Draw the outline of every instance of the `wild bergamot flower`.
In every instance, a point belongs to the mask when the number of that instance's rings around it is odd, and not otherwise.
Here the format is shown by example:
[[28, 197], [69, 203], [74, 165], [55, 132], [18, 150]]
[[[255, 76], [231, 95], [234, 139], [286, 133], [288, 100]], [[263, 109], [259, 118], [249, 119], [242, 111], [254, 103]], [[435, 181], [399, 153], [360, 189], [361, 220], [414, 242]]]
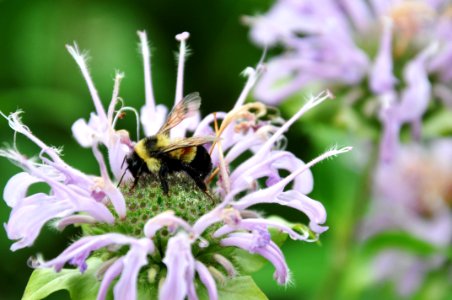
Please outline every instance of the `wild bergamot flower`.
[[246, 19], [251, 27], [251, 39], [258, 44], [264, 46], [282, 46], [284, 52], [268, 61], [268, 70], [256, 87], [255, 92], [256, 99], [275, 105], [309, 86], [318, 85], [331, 87], [347, 100], [341, 113], [356, 117], [350, 123], [361, 118], [346, 107], [352, 105], [357, 111], [365, 116], [377, 116], [382, 125], [381, 156], [384, 160], [390, 160], [397, 150], [401, 128], [407, 125], [411, 128], [414, 139], [419, 141], [422, 118], [429, 109], [443, 106], [450, 107], [452, 100], [450, 63], [452, 46], [450, 36], [452, 25], [450, 1], [409, 0], [367, 1], [326, 1], [320, 2], [301, 0], [278, 0], [270, 10], [263, 15]]
[[432, 141], [424, 145], [416, 144], [404, 145], [390, 164], [380, 163], [377, 167], [374, 178], [375, 182], [373, 190], [374, 197], [378, 201], [373, 201], [369, 214], [362, 227], [362, 233], [367, 238], [372, 238], [386, 232], [397, 235], [401, 232], [407, 233], [412, 239], [424, 244], [434, 250], [423, 255], [401, 248], [393, 248], [380, 251], [372, 263], [374, 271], [372, 275], [377, 281], [386, 281], [391, 280], [396, 283], [396, 288], [400, 295], [409, 296], [418, 291], [429, 274], [433, 273], [442, 268], [449, 269], [447, 256], [444, 250], [451, 245], [452, 237], [452, 139], [445, 138]]
[[[32, 133], [20, 120], [20, 112], [4, 115], [14, 132], [25, 136], [40, 148], [38, 158], [30, 159], [22, 155], [15, 146], [0, 153], [24, 170], [10, 179], [4, 191], [5, 202], [13, 209], [5, 227], [9, 238], [15, 241], [11, 248], [14, 251], [32, 245], [44, 225], [50, 224], [59, 229], [72, 225], [82, 226], [82, 235], [57, 257], [46, 261], [40, 257], [30, 260], [35, 269], [25, 293], [25, 299], [42, 298], [56, 290], [68, 289], [73, 298], [106, 298], [112, 285], [115, 299], [130, 299], [156, 297], [160, 299], [197, 299], [200, 294], [215, 299], [232, 291], [257, 299], [266, 298], [246, 274], [257, 267], [250, 260], [250, 254], [264, 258], [274, 265], [276, 282], [286, 284], [290, 281], [289, 270], [282, 252], [272, 236], [288, 236], [294, 240], [316, 241], [321, 233], [325, 231], [326, 211], [321, 203], [306, 196], [314, 188], [310, 167], [322, 160], [350, 150], [352, 148], [332, 149], [306, 164], [284, 148], [285, 140], [283, 133], [307, 111], [331, 97], [328, 91], [311, 98], [290, 120], [285, 121], [260, 102], [244, 103], [247, 96], [263, 69], [262, 65], [244, 70], [248, 80], [234, 107], [230, 111], [208, 114], [203, 120], [198, 113], [171, 130], [171, 137], [185, 137], [187, 131], [194, 131], [194, 135], [216, 135], [219, 139], [207, 147], [215, 169], [208, 180], [208, 194], [201, 191], [187, 175], [180, 171], [169, 176], [169, 194], [163, 193], [158, 180], [152, 176], [141, 178], [136, 186], [132, 187], [132, 176], [127, 172], [119, 187], [118, 182], [127, 167], [123, 158], [132, 151], [135, 144], [126, 130], [116, 128], [118, 117], [126, 110], [132, 110], [140, 119], [147, 136], [154, 134], [164, 121], [168, 110], [165, 106], [155, 104], [151, 82], [150, 56], [146, 34], [139, 31], [144, 64], [146, 102], [139, 113], [135, 109], [122, 106], [118, 108], [120, 82], [124, 75], [117, 72], [112, 99], [106, 111], [103, 106], [87, 68], [85, 57], [76, 46], [66, 46], [80, 68], [89, 88], [95, 108], [88, 122], [82, 119], [75, 122], [72, 128], [75, 137], [82, 146], [91, 148], [98, 163], [100, 176], [87, 174], [67, 164], [62, 158], [59, 150], [46, 144]], [[309, 217], [309, 225], [289, 223], [277, 218], [266, 218], [250, 208], [259, 203], [274, 203], [294, 208]], [[188, 32], [175, 36], [180, 42], [180, 50], [175, 100], [177, 104], [183, 97], [183, 70]], [[29, 187], [37, 182], [46, 183], [51, 190], [47, 193], [28, 194]], [[108, 164], [98, 146], [104, 145], [108, 153]], [[287, 170], [289, 175], [281, 177], [280, 170]], [[64, 267], [69, 265], [76, 266], [78, 270]]]

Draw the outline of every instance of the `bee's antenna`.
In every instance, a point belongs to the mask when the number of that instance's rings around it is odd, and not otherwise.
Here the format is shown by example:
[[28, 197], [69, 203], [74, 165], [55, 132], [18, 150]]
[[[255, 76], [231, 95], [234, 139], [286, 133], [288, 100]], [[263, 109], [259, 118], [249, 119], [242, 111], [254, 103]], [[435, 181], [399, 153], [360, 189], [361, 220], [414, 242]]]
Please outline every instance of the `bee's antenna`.
[[[117, 187], [118, 189], [128, 169], [126, 168], [123, 173], [117, 185]], [[124, 164], [126, 161], [127, 156], [124, 156], [124, 157], [123, 161], [121, 165], [121, 169], [123, 168]]]
[[117, 185], [117, 187], [118, 189], [127, 171], [127, 168], [123, 173]]
[[125, 155], [121, 165], [121, 170], [123, 168], [124, 164], [126, 161], [127, 155]]
[[[213, 150], [217, 143], [219, 137], [221, 133], [219, 130], [218, 124], [217, 113], [215, 112], [213, 113], [214, 119], [214, 123], [215, 135], [217, 136], [217, 140], [214, 141], [211, 147], [209, 154], [212, 155]], [[210, 183], [219, 172], [219, 167], [218, 167], [210, 174], [209, 178], [205, 181], [208, 183]], [[206, 194], [212, 199], [213, 199], [210, 194]]]
[[[217, 116], [217, 114], [215, 111], [213, 114], [214, 120], [214, 124], [215, 134], [217, 138], [218, 139], [221, 133], [219, 131]], [[215, 140], [212, 145], [210, 150], [209, 155], [212, 155], [213, 150], [217, 142], [217, 140]]]

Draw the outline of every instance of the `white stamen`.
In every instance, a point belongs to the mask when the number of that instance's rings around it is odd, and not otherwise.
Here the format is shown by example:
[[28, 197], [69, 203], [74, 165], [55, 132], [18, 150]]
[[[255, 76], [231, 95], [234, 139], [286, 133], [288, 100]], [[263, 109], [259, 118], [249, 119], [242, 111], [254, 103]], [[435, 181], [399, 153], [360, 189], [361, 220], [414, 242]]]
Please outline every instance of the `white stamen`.
[[17, 111], [12, 113], [8, 116], [4, 115], [1, 111], [0, 114], [8, 120], [9, 126], [15, 131], [14, 138], [14, 147], [16, 150], [16, 133], [18, 132], [24, 135], [33, 142], [52, 158], [53, 161], [57, 162], [61, 162], [58, 151], [55, 151], [55, 149], [47, 145], [38, 138], [32, 134], [30, 129], [25, 125], [21, 121], [20, 115], [23, 111]]
[[329, 150], [315, 158], [309, 162], [307, 164], [296, 170], [279, 182], [270, 188], [277, 186], [280, 188], [285, 186], [297, 176], [309, 169], [316, 164], [328, 158], [344, 153], [351, 151], [354, 147], [349, 146], [338, 149], [333, 149]]
[[299, 111], [274, 133], [272, 137], [263, 145], [255, 155], [259, 155], [269, 150], [278, 139], [289, 127], [305, 113], [311, 109], [318, 105], [327, 99], [333, 99], [334, 95], [328, 90], [326, 90], [314, 97], [311, 97], [308, 101]]
[[256, 68], [256, 70], [250, 67], [248, 67], [241, 73], [245, 76], [248, 77], [247, 81], [233, 109], [237, 108], [243, 105], [249, 93], [254, 86], [257, 80], [262, 72], [263, 68], [263, 65], [259, 64]]
[[114, 110], [119, 99], [119, 89], [121, 80], [124, 78], [124, 73], [120, 72], [117, 71], [115, 77], [114, 83], [114, 87], [112, 97], [108, 110], [108, 117], [110, 124], [112, 121]]
[[137, 135], [137, 141], [140, 140], [140, 119], [138, 111], [135, 108], [127, 106], [119, 109], [114, 118], [112, 124], [112, 128], [115, 128], [117, 121], [120, 115], [125, 111], [129, 111], [133, 112], [136, 118], [137, 128], [136, 137]]
[[140, 44], [143, 61], [144, 72], [145, 90], [146, 105], [154, 112], [155, 106], [155, 100], [153, 92], [152, 82], [151, 69], [151, 65], [150, 58], [151, 58], [148, 41], [147, 36], [145, 31], [137, 31], [140, 39]]
[[187, 54], [186, 41], [189, 37], [189, 33], [188, 32], [184, 32], [177, 35], [176, 36], [176, 40], [180, 41], [180, 48], [178, 57], [178, 61], [177, 80], [176, 85], [175, 104], [182, 100], [183, 96], [183, 82], [184, 70], [185, 58]]
[[241, 73], [245, 76], [249, 78], [248, 79], [243, 90], [242, 91], [235, 105], [234, 104], [234, 109], [243, 105], [250, 91], [254, 86], [257, 80], [262, 73], [265, 69], [263, 62], [265, 59], [267, 51], [267, 47], [265, 47], [262, 55], [256, 67], [256, 69], [250, 68], [252, 67], [248, 67]]
[[86, 64], [86, 54], [80, 52], [75, 41], [73, 46], [69, 45], [65, 45], [68, 51], [74, 59], [78, 65], [87, 84], [97, 112], [99, 118], [103, 119], [107, 118], [106, 114], [96, 89], [89, 73], [88, 68]]

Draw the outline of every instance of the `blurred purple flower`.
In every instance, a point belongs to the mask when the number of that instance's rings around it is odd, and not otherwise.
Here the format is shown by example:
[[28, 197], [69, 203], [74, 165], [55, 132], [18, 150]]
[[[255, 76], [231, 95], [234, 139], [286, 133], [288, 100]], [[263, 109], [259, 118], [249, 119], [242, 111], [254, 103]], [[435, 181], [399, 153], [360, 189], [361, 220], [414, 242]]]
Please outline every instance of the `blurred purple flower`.
[[[154, 276], [146, 276], [150, 284], [157, 283], [159, 299], [197, 299], [195, 279], [199, 278], [211, 299], [219, 298], [216, 283], [223, 274], [216, 267], [222, 267], [228, 276], [236, 276], [238, 272], [232, 257], [211, 250], [226, 247], [237, 247], [264, 257], [274, 265], [276, 281], [280, 284], [288, 284], [289, 271], [282, 252], [270, 238], [269, 228], [274, 228], [296, 240], [315, 241], [326, 229], [326, 211], [321, 203], [306, 196], [314, 187], [310, 167], [326, 158], [350, 151], [350, 147], [330, 150], [306, 164], [283, 148], [285, 131], [307, 111], [331, 97], [328, 91], [312, 98], [288, 121], [277, 118], [263, 118], [267, 113], [267, 107], [261, 103], [243, 103], [261, 72], [262, 66], [245, 69], [248, 80], [232, 111], [207, 115], [202, 121], [198, 114], [188, 118], [171, 131], [171, 135], [177, 137], [185, 136], [188, 130], [193, 130], [195, 135], [218, 134], [222, 139], [209, 147], [218, 179], [211, 178], [209, 189], [219, 203], [209, 209], [206, 203], [213, 201], [205, 195], [197, 196], [203, 209], [195, 216], [189, 206], [177, 215], [171, 210], [149, 211], [146, 206], [156, 199], [148, 198], [144, 209], [138, 211], [136, 200], [144, 201], [143, 192], [149, 188], [153, 197], [160, 189], [152, 189], [151, 182], [129, 190], [128, 184], [117, 187], [113, 182], [118, 180], [124, 171], [123, 159], [134, 147], [127, 131], [115, 129], [118, 117], [124, 110], [131, 110], [141, 122], [146, 135], [154, 134], [164, 121], [168, 110], [165, 106], [155, 104], [151, 82], [150, 56], [146, 34], [139, 32], [144, 65], [146, 102], [139, 115], [135, 109], [122, 106], [115, 112], [119, 97], [119, 87], [123, 74], [117, 73], [111, 101], [107, 111], [105, 111], [89, 74], [84, 55], [75, 46], [66, 46], [80, 68], [89, 88], [96, 111], [92, 113], [88, 122], [80, 118], [72, 127], [73, 135], [82, 146], [91, 148], [99, 166], [101, 176], [87, 175], [65, 163], [60, 157], [59, 151], [46, 145], [21, 123], [18, 112], [7, 116], [2, 113], [15, 133], [20, 133], [35, 143], [41, 150], [38, 160], [22, 156], [15, 144], [12, 149], [1, 150], [0, 155], [8, 158], [24, 170], [9, 180], [4, 191], [4, 199], [12, 209], [9, 221], [5, 226], [9, 238], [16, 241], [10, 249], [15, 250], [32, 245], [44, 225], [52, 219], [59, 230], [71, 224], [85, 224], [83, 235], [57, 257], [47, 261], [40, 259], [32, 261], [36, 268], [53, 268], [58, 272], [67, 264], [77, 266], [82, 273], [88, 268], [87, 259], [95, 253], [108, 257], [97, 272], [102, 279], [97, 299], [105, 299], [110, 286], [118, 276], [113, 292], [116, 299], [136, 299], [140, 282], [138, 278], [141, 273], [151, 274], [151, 271], [166, 270]], [[309, 227], [300, 227], [296, 230], [284, 222], [266, 219], [248, 208], [258, 203], [273, 203], [291, 207], [307, 215], [310, 221]], [[175, 103], [183, 99], [183, 70], [188, 32], [175, 36], [181, 45], [179, 59]], [[38, 193], [27, 196], [28, 188], [39, 181], [51, 187], [48, 193]], [[108, 153], [108, 167], [98, 145], [103, 143]], [[193, 191], [193, 186], [180, 184], [177, 188], [182, 193], [188, 186], [189, 192]], [[288, 170], [290, 175], [282, 177], [279, 170]], [[165, 230], [169, 235], [166, 243], [161, 238]], [[263, 186], [258, 183], [258, 179], [268, 179]], [[188, 205], [197, 200], [190, 194]], [[116, 177], [112, 182], [108, 169]], [[180, 200], [177, 195], [166, 200]], [[136, 221], [145, 219], [142, 226]], [[222, 126], [216, 128], [219, 119]], [[132, 179], [128, 173], [125, 180]], [[198, 254], [194, 257], [194, 246]], [[207, 247], [212, 244], [218, 247]]]
[[[369, 218], [365, 221], [364, 234], [368, 237], [389, 230], [401, 230], [410, 234], [439, 248], [448, 247], [452, 242], [452, 139], [437, 140], [428, 146], [412, 145], [405, 145], [391, 163], [384, 163], [380, 164], [375, 175], [374, 195], [378, 201], [374, 201]], [[419, 286], [426, 273], [438, 267], [447, 260], [443, 255], [435, 255], [422, 258], [407, 253], [401, 250], [385, 250], [375, 259], [374, 263], [376, 272], [375, 277], [380, 280], [392, 278], [398, 282], [397, 288], [401, 294], [408, 295], [414, 292]]]
[[449, 65], [452, 61], [452, 17], [450, 0], [412, 0], [364, 1], [342, 0], [337, 1], [279, 0], [267, 13], [254, 17], [246, 17], [244, 21], [251, 26], [250, 36], [253, 41], [264, 47], [280, 45], [284, 48], [284, 52], [269, 61], [266, 72], [256, 86], [255, 95], [259, 100], [272, 104], [278, 103], [309, 85], [336, 86], [342, 90], [346, 87], [350, 93], [357, 92], [362, 95], [362, 88], [367, 85], [368, 93], [363, 95], [370, 100], [378, 100], [379, 116], [383, 125], [381, 156], [382, 160], [390, 160], [397, 148], [400, 129], [404, 123], [412, 126], [414, 138], [418, 138], [420, 133], [420, 122], [432, 98], [438, 98], [451, 108], [452, 101], [451, 73]]

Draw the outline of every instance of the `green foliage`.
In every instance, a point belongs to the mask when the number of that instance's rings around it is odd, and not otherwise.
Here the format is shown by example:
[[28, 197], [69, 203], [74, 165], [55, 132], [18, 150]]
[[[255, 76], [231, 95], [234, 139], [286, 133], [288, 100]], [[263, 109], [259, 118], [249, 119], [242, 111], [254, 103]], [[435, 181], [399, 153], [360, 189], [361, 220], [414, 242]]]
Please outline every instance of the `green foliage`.
[[437, 113], [426, 120], [423, 125], [423, 134], [427, 137], [435, 138], [433, 137], [452, 135], [452, 111], [448, 110], [444, 110]]
[[403, 250], [407, 252], [421, 256], [427, 256], [437, 254], [441, 254], [446, 255], [450, 258], [452, 258], [452, 249], [450, 248], [443, 249], [424, 240], [418, 238], [406, 232], [402, 231], [386, 231], [376, 235], [369, 239], [365, 245], [364, 250], [368, 255], [373, 255], [380, 251], [390, 248], [391, 249], [396, 249]]
[[101, 260], [95, 258], [87, 259], [88, 268], [85, 273], [82, 274], [78, 269], [63, 269], [58, 273], [51, 269], [37, 269], [33, 271], [26, 288], [22, 300], [36, 300], [43, 299], [52, 294], [58, 291], [65, 290], [69, 292], [71, 299], [76, 300], [85, 300], [96, 299], [98, 291], [101, 282], [96, 278], [95, 273], [102, 262]]
[[[229, 280], [223, 285], [217, 286], [218, 291], [219, 299], [224, 300], [234, 300], [238, 299], [257, 300], [263, 300], [268, 299], [255, 283], [253, 279], [249, 276], [241, 276]], [[204, 289], [199, 293], [200, 299], [208, 299], [207, 291]]]

